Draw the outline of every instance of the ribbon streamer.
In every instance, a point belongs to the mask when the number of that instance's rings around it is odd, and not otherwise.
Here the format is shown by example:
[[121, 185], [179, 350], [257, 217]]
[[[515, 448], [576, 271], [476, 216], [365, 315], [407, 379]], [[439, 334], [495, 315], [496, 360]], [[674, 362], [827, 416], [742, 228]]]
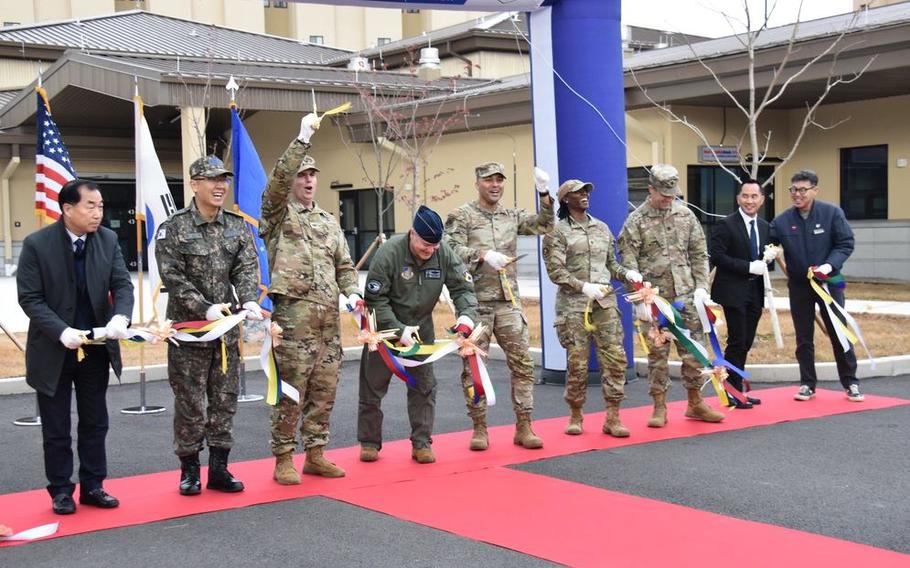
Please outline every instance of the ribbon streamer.
[[[711, 366], [715, 371], [715, 375], [719, 374], [718, 368], [725, 370], [719, 382], [729, 395], [735, 398], [742, 403], [746, 403], [748, 399], [744, 394], [726, 381], [728, 369], [740, 376], [748, 392], [750, 373], [737, 367], [725, 359], [717, 337], [715, 324], [719, 321], [716, 312], [701, 299], [695, 299], [694, 304], [704, 331], [708, 338], [714, 354], [714, 360]], [[726, 400], [728, 396], [723, 396], [721, 402]], [[715, 376], [712, 381], [716, 380]]]
[[846, 284], [842, 275], [828, 276], [816, 271], [817, 266], [808, 268], [807, 276], [811, 287], [822, 301], [834, 328], [839, 342], [844, 352], [848, 351], [858, 342], [862, 345], [870, 363], [870, 368], [874, 370], [876, 366], [875, 360], [871, 354], [863, 337], [859, 326], [855, 319], [831, 297], [828, 291], [828, 283], [842, 289]]
[[31, 528], [9, 536], [0, 536], [0, 542], [11, 541], [29, 541], [47, 537], [56, 533], [59, 527], [58, 521], [53, 523], [47, 524]]
[[297, 389], [281, 379], [280, 369], [273, 349], [280, 344], [282, 339], [281, 334], [283, 330], [276, 322], [270, 322], [269, 332], [264, 339], [260, 356], [260, 361], [267, 378], [267, 384], [266, 403], [272, 406], [277, 405], [282, 396], [287, 396], [299, 404], [299, 393]]
[[479, 402], [481, 397], [486, 397], [487, 406], [496, 406], [496, 395], [489, 375], [482, 358], [487, 357], [487, 353], [476, 344], [488, 331], [483, 324], [478, 324], [466, 338], [456, 334], [455, 342], [458, 347], [458, 354], [468, 361], [472, 379], [471, 395], [475, 404]]

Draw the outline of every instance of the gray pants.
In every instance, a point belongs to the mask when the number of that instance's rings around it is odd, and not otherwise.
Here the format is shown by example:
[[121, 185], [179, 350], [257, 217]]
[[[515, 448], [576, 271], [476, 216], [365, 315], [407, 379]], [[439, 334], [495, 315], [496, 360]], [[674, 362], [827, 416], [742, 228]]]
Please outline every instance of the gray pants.
[[[377, 352], [370, 352], [365, 345], [360, 363], [359, 384], [358, 441], [364, 446], [380, 449], [382, 445], [382, 429], [383, 413], [381, 409], [381, 401], [388, 390], [392, 375]], [[407, 388], [407, 408], [411, 429], [410, 440], [414, 449], [429, 448], [432, 443], [432, 432], [435, 415], [436, 381], [433, 371], [433, 364], [407, 369], [417, 382], [416, 388]]]

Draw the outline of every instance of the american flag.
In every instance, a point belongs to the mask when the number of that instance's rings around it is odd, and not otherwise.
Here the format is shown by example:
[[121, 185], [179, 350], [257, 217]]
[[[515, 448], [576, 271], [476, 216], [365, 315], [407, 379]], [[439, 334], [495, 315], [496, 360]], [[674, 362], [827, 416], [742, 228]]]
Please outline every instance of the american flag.
[[63, 185], [77, 176], [73, 167], [67, 150], [57, 127], [52, 118], [46, 93], [40, 87], [37, 91], [37, 131], [36, 154], [36, 188], [35, 201], [36, 213], [53, 220], [60, 219], [60, 210], [58, 202], [58, 194]]

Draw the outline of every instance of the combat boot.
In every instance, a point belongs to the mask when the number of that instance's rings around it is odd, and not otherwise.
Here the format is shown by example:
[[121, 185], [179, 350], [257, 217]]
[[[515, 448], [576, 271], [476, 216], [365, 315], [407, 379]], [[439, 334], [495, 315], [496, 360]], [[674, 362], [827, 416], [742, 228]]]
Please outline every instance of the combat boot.
[[428, 448], [412, 448], [412, 458], [420, 464], [429, 464], [435, 462], [435, 456], [431, 448], [427, 447]]
[[230, 450], [226, 448], [214, 447], [209, 447], [209, 465], [207, 485], [207, 489], [211, 489], [224, 492], [239, 492], [244, 490], [244, 484], [240, 481], [235, 479], [227, 469], [228, 461]]
[[583, 431], [582, 423], [583, 425], [583, 417], [582, 408], [571, 408], [571, 413], [568, 424], [565, 430], [565, 434], [570, 435], [581, 435]]
[[181, 465], [181, 477], [179, 487], [179, 494], [189, 496], [201, 494], [200, 466], [199, 457], [198, 452], [190, 455], [180, 457]]
[[473, 416], [473, 431], [469, 446], [471, 451], [483, 451], [487, 449], [489, 445], [486, 418], [485, 416]]
[[661, 428], [665, 426], [667, 422], [666, 392], [652, 394], [652, 396], [654, 403], [652, 415], [648, 421], [647, 426], [653, 428]]
[[306, 450], [306, 458], [303, 470], [303, 474], [316, 475], [331, 478], [345, 477], [345, 470], [344, 470], [328, 460], [324, 456], [324, 446], [314, 446]]
[[688, 406], [685, 415], [686, 417], [713, 423], [722, 421], [725, 417], [725, 415], [713, 409], [704, 402], [698, 389], [688, 389]]
[[301, 478], [295, 469], [292, 458], [294, 452], [287, 452], [276, 456], [276, 462], [273, 477], [275, 481], [282, 485], [296, 485], [301, 483]]
[[630, 432], [621, 422], [619, 415], [619, 401], [608, 401], [607, 404], [604, 423], [602, 429], [603, 433], [615, 437], [623, 438], [629, 436]]
[[363, 462], [374, 462], [378, 460], [379, 456], [379, 449], [369, 446], [362, 446], [361, 447], [359, 459]]
[[543, 447], [543, 440], [537, 436], [532, 429], [530, 413], [520, 413], [517, 417], [515, 434], [513, 440], [513, 444], [522, 446], [527, 449], [539, 449]]

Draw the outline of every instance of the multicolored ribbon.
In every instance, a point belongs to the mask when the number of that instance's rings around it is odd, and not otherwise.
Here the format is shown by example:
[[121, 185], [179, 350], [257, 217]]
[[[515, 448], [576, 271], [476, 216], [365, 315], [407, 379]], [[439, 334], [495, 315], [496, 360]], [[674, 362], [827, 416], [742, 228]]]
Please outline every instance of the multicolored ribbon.
[[857, 322], [849, 313], [832, 298], [828, 291], [828, 285], [843, 288], [847, 285], [841, 274], [831, 276], [818, 272], [816, 265], [808, 268], [807, 276], [811, 287], [822, 301], [833, 326], [839, 342], [844, 352], [848, 351], [858, 342], [862, 345], [870, 362], [870, 369], [876, 369], [876, 363], [867, 346]]
[[477, 344], [488, 331], [484, 324], [478, 324], [467, 338], [456, 334], [455, 342], [458, 346], [458, 354], [468, 361], [471, 372], [472, 384], [469, 390], [475, 405], [479, 402], [482, 396], [486, 398], [487, 406], [496, 406], [496, 395], [489, 375], [482, 358], [487, 357], [487, 352], [480, 348]]
[[[742, 403], [746, 403], [748, 399], [744, 394], [726, 381], [728, 369], [741, 377], [746, 391], [750, 390], [749, 385], [750, 373], [737, 367], [725, 359], [716, 332], [716, 326], [723, 322], [718, 317], [714, 307], [708, 306], [700, 299], [695, 299], [694, 304], [704, 331], [708, 338], [714, 354], [714, 360], [711, 365], [713, 374], [712, 381], [717, 381], [728, 394]], [[719, 395], [721, 402], [727, 405], [726, 401], [728, 397]], [[718, 382], [717, 378], [718, 374], [723, 374]], [[717, 369], [725, 369], [722, 373]], [[714, 389], [717, 390], [717, 384]]]
[[281, 343], [283, 330], [276, 322], [271, 322], [262, 346], [260, 357], [262, 368], [266, 375], [267, 383], [266, 403], [273, 406], [277, 405], [282, 396], [287, 396], [299, 404], [299, 391], [282, 379], [276, 355], [274, 349]]
[[411, 375], [391, 352], [386, 340], [398, 334], [393, 330], [376, 331], [375, 313], [370, 313], [366, 315], [359, 311], [351, 311], [360, 330], [359, 339], [367, 346], [369, 351], [378, 353], [384, 364], [391, 373], [406, 383], [409, 388], [417, 388], [416, 379]]

